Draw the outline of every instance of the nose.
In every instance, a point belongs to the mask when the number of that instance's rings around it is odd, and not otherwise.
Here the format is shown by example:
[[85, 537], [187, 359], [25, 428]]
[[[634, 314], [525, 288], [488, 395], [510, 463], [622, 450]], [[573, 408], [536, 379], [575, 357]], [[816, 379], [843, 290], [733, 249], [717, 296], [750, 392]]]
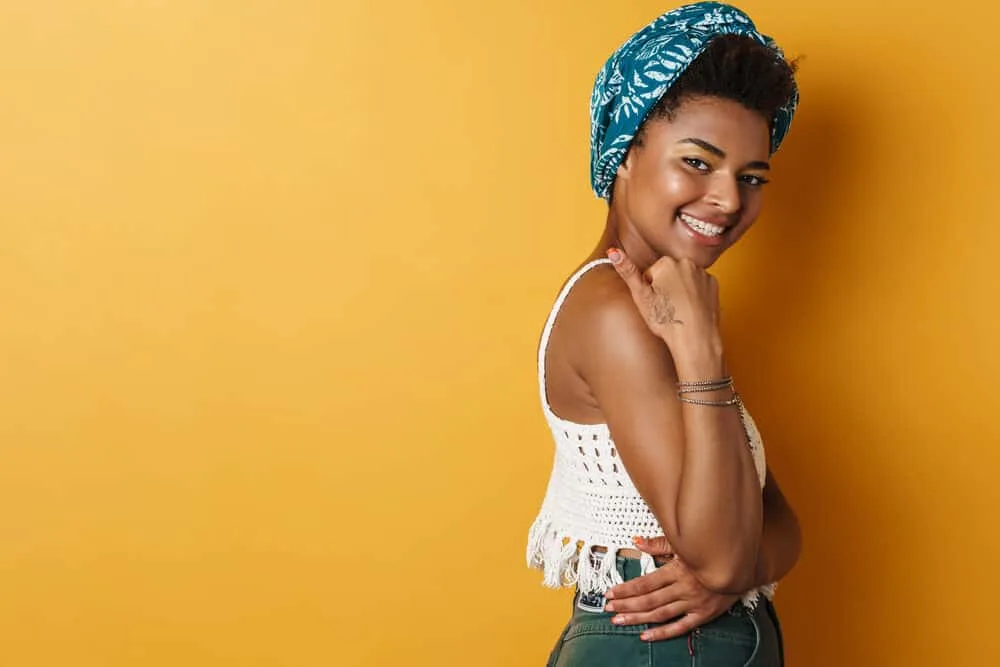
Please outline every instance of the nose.
[[740, 210], [741, 206], [740, 193], [739, 185], [734, 178], [727, 174], [722, 172], [717, 172], [714, 176], [709, 192], [707, 194], [707, 199], [709, 203], [717, 208], [724, 214], [733, 214]]

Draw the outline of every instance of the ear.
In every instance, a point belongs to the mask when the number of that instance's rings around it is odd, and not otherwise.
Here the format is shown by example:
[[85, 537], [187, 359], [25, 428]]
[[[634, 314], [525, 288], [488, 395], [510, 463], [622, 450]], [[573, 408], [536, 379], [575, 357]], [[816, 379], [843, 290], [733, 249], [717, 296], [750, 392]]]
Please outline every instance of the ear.
[[616, 170], [616, 179], [628, 180], [629, 179], [634, 159], [634, 146], [629, 146], [625, 157], [623, 161]]

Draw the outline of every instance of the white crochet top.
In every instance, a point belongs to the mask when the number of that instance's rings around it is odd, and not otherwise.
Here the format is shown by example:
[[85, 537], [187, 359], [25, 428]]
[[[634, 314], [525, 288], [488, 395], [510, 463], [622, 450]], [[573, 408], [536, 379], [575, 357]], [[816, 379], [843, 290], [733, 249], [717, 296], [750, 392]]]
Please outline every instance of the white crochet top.
[[[542, 570], [544, 585], [554, 588], [576, 585], [583, 591], [604, 593], [607, 589], [623, 582], [615, 566], [618, 549], [634, 547], [632, 538], [662, 536], [663, 532], [652, 512], [638, 492], [621, 461], [606, 424], [580, 424], [563, 419], [554, 414], [548, 403], [545, 384], [545, 355], [554, 321], [567, 295], [582, 275], [592, 268], [610, 261], [602, 259], [587, 263], [569, 279], [559, 295], [545, 325], [538, 351], [539, 382], [542, 407], [555, 441], [555, 453], [553, 467], [542, 507], [530, 530], [527, 551], [528, 566]], [[744, 411], [743, 417], [758, 474], [763, 488], [766, 472], [764, 449], [759, 433], [750, 415]], [[748, 607], [755, 606], [761, 594], [772, 598], [775, 583], [746, 593], [743, 600]], [[608, 553], [598, 561], [578, 557], [596, 546], [605, 547]], [[652, 556], [643, 554], [641, 561], [643, 574], [656, 568]]]

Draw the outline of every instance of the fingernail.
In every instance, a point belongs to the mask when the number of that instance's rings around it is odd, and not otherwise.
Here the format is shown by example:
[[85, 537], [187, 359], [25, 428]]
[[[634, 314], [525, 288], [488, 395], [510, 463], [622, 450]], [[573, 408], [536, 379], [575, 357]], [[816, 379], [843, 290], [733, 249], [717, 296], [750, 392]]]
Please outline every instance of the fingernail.
[[618, 625], [624, 624], [625, 620], [624, 616], [618, 615], [614, 616], [611, 620], [612, 623]]
[[621, 261], [622, 255], [620, 251], [616, 248], [612, 248], [607, 251], [607, 256], [612, 262], [616, 264]]
[[641, 537], [633, 537], [632, 539], [633, 543], [637, 545], [643, 543], [644, 539]]
[[645, 632], [644, 632], [640, 634], [640, 639], [644, 641], [649, 641], [651, 638], [649, 634]]
[[614, 594], [613, 591], [609, 590], [607, 591], [606, 591], [604, 595], [605, 599], [610, 600], [614, 598]]
[[613, 604], [611, 603], [605, 603], [604, 610], [608, 612], [612, 612], [614, 611]]

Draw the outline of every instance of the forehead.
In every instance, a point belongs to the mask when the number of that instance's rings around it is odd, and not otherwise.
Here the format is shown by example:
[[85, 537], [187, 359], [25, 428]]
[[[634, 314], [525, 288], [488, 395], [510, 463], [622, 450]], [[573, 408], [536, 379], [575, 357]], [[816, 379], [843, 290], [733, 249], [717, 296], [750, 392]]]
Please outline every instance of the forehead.
[[650, 142], [658, 142], [664, 147], [687, 138], [697, 138], [708, 142], [718, 147], [735, 159], [750, 161], [769, 159], [770, 133], [767, 121], [760, 113], [751, 110], [732, 100], [712, 97], [699, 97], [682, 101], [670, 119], [662, 118], [648, 124], [647, 132]]

